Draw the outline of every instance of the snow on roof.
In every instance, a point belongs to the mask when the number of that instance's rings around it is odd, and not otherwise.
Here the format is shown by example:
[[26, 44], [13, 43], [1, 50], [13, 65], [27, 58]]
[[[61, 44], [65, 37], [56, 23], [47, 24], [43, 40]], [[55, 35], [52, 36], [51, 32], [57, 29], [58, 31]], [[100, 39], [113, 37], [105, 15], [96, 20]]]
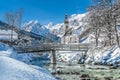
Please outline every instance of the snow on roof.
[[[9, 41], [11, 40], [11, 30], [0, 30], [0, 40], [4, 40]], [[13, 32], [13, 40], [19, 39], [18, 38], [18, 34], [14, 31]]]

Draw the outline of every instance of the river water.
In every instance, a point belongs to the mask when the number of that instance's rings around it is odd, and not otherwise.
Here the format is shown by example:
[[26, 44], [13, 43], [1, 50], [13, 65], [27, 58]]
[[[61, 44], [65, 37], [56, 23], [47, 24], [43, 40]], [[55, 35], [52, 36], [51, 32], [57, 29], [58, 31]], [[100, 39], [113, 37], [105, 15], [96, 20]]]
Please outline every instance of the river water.
[[[120, 80], [120, 70], [119, 68], [115, 69], [114, 68], [114, 67], [107, 66], [95, 65], [89, 65], [77, 64], [73, 64], [62, 62], [57, 62], [56, 66], [55, 64], [53, 69], [53, 65], [47, 66], [44, 67], [47, 69], [52, 73], [53, 73], [53, 76], [57, 77], [58, 80]], [[82, 79], [85, 78], [87, 79]]]
[[[59, 80], [120, 80], [120, 68], [116, 68], [111, 66], [95, 65], [89, 65], [77, 64], [73, 63], [59, 62], [57, 60], [57, 64], [53, 65], [54, 64], [50, 64], [50, 59], [45, 59], [35, 58], [32, 63], [34, 64], [32, 65], [36, 65], [40, 66], [39, 65], [45, 68], [50, 72], [53, 73], [53, 77], [54, 76]], [[81, 79], [83, 78], [88, 78], [86, 79]]]

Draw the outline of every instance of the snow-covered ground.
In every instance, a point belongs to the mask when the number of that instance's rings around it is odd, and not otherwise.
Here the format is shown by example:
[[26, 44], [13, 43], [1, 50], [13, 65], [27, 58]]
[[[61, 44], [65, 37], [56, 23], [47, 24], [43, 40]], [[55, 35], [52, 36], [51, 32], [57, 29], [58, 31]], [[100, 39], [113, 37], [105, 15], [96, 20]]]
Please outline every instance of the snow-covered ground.
[[53, 75], [51, 75], [45, 70], [41, 68], [37, 68], [37, 69], [33, 67], [31, 67], [31, 66], [24, 63], [8, 57], [0, 56], [0, 79], [3, 80], [54, 80], [56, 79], [51, 76]]
[[57, 60], [60, 61], [70, 63], [83, 63], [85, 61], [86, 64], [98, 63], [105, 64], [110, 64], [116, 66], [120, 66], [120, 48], [117, 46], [113, 46], [111, 47], [99, 48], [101, 49], [97, 48], [93, 49], [88, 51], [86, 55], [84, 55], [84, 52], [76, 52], [66, 51], [62, 51], [57, 53]]
[[82, 52], [78, 52], [70, 51], [59, 51], [57, 54], [57, 60], [60, 61], [71, 63], [78, 63], [78, 61], [81, 57]]
[[0, 79], [3, 80], [56, 80], [48, 71], [40, 67], [34, 66], [29, 65], [17, 60], [13, 58], [10, 58], [14, 56], [12, 55], [16, 53], [10, 48], [10, 47], [0, 43]]

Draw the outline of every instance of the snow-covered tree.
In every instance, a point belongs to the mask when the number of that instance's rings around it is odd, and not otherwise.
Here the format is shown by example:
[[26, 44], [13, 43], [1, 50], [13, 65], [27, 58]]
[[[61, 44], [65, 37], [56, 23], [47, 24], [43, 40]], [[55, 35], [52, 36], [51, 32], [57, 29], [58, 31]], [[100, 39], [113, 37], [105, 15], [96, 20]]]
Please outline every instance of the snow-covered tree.
[[93, 5], [88, 8], [89, 13], [88, 17], [89, 25], [92, 26], [93, 30], [96, 40], [95, 43], [96, 41], [96, 47], [98, 44], [98, 39], [99, 39], [101, 34], [104, 34], [102, 35], [104, 38], [104, 43], [107, 44], [111, 45], [116, 43], [118, 46], [119, 44], [119, 39], [117, 30], [117, 26], [119, 22], [119, 19], [120, 15], [119, 17], [120, 9], [119, 11], [120, 4], [118, 4], [117, 0], [91, 0], [93, 1]]

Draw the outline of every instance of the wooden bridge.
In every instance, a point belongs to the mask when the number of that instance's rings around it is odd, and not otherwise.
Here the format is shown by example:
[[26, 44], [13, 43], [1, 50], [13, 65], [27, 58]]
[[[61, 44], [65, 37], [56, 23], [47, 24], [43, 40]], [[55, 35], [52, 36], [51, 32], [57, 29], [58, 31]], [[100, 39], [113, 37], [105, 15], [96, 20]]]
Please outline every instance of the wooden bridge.
[[90, 44], [86, 44], [82, 43], [84, 44], [45, 44], [37, 46], [17, 46], [13, 48], [19, 53], [29, 53], [33, 52], [31, 53], [38, 52], [51, 52], [51, 64], [56, 64], [56, 54], [55, 56], [57, 50], [58, 51], [81, 51], [85, 53], [89, 50], [90, 46]]
[[85, 43], [81, 44], [50, 44], [46, 43], [48, 44], [43, 44], [38, 46], [34, 45], [35, 46], [15, 46], [14, 49], [19, 53], [24, 53], [37, 52], [45, 52], [54, 50], [59, 51], [87, 51], [89, 49], [90, 45], [91, 44], [83, 44]]

